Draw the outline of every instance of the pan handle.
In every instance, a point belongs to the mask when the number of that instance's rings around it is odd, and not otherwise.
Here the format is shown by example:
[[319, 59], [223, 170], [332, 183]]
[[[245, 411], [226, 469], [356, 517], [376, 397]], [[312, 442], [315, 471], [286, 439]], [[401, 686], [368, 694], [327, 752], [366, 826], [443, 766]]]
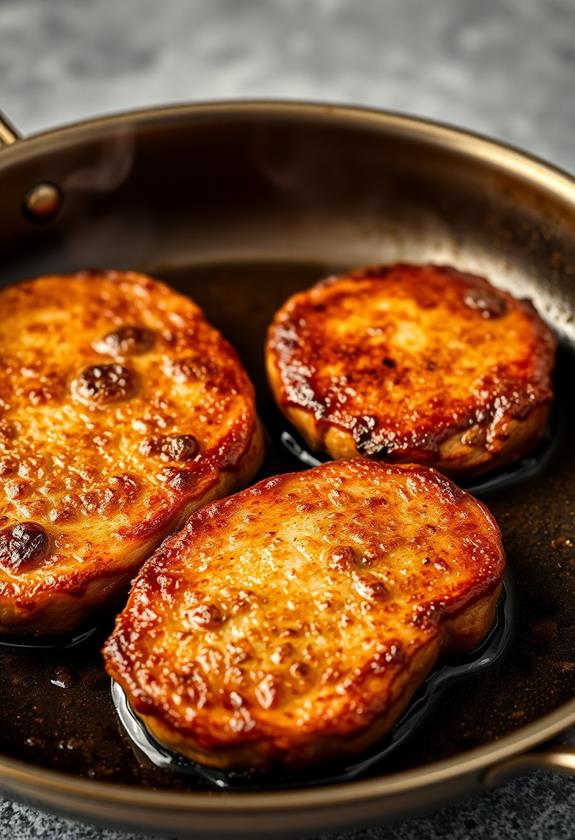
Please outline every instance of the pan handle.
[[545, 770], [552, 771], [575, 777], [575, 746], [563, 744], [556, 744], [506, 759], [490, 768], [484, 773], [484, 782], [490, 786], [496, 786], [510, 778], [534, 770]]
[[2, 111], [0, 111], [0, 147], [11, 145], [21, 139], [23, 138], [20, 133]]

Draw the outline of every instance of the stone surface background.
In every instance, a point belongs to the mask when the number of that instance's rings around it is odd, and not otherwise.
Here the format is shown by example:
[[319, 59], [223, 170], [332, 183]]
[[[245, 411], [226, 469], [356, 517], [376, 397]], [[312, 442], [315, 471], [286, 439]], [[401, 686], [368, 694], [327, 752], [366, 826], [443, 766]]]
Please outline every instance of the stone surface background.
[[[25, 134], [96, 114], [163, 103], [220, 98], [300, 98], [364, 104], [414, 113], [453, 123], [514, 143], [569, 170], [575, 171], [575, 0], [161, 0], [0, 0], [0, 105]], [[344, 840], [414, 840], [418, 838], [537, 840], [566, 840], [575, 836], [575, 783], [570, 779], [535, 773], [462, 804], [391, 827], [346, 834]], [[0, 836], [17, 840], [36, 838], [67, 840], [137, 840], [136, 836], [64, 820], [0, 799]]]
[[575, 121], [575, 5], [573, 0], [303, 0], [37, 0], [0, 0], [0, 105], [26, 133], [100, 113], [167, 102], [215, 98], [264, 97], [307, 98], [358, 103], [417, 113], [479, 130], [527, 148], [565, 167], [575, 167], [575, 148], [572, 138]]

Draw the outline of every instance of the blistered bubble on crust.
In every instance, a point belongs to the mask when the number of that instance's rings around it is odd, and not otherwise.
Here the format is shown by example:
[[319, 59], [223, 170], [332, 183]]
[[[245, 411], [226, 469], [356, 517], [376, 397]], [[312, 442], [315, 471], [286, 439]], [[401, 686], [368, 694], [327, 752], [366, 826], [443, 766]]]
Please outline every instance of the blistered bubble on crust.
[[164, 461], [186, 461], [195, 457], [198, 452], [198, 443], [194, 435], [162, 435], [144, 440], [140, 446], [140, 448], [143, 454], [155, 456]]
[[108, 673], [122, 686], [133, 708], [157, 740], [177, 752], [204, 763], [227, 768], [266, 767], [276, 763], [302, 766], [361, 751], [389, 731], [440, 654], [472, 649], [484, 638], [492, 622], [505, 564], [499, 529], [486, 507], [433, 470], [412, 466], [388, 466], [366, 460], [332, 462], [308, 471], [269, 478], [247, 490], [196, 511], [182, 532], [166, 541], [142, 569], [104, 651]]
[[0, 530], [0, 568], [6, 572], [13, 575], [28, 571], [38, 565], [46, 556], [48, 549], [48, 537], [44, 527], [33, 522], [21, 522]]
[[119, 363], [93, 365], [83, 369], [72, 381], [71, 388], [72, 395], [77, 399], [94, 406], [103, 406], [130, 398], [136, 390], [136, 378], [132, 370]]
[[485, 279], [446, 267], [403, 265], [374, 267], [331, 278], [291, 297], [277, 313], [267, 335], [266, 360], [269, 378], [277, 403], [313, 449], [325, 451], [334, 458], [361, 456], [399, 462], [414, 461], [433, 465], [448, 473], [475, 475], [521, 457], [543, 434], [553, 396], [551, 378], [557, 341], [528, 300], [519, 300], [489, 284]]
[[131, 325], [123, 325], [108, 333], [102, 338], [95, 341], [94, 347], [99, 353], [115, 356], [122, 356], [139, 355], [150, 350], [155, 342], [155, 335], [153, 331], [144, 327]]
[[[125, 586], [143, 560], [165, 536], [201, 503], [241, 487], [252, 477], [262, 459], [262, 439], [254, 403], [253, 388], [234, 350], [207, 322], [196, 304], [156, 280], [131, 272], [86, 272], [71, 276], [51, 276], [14, 284], [0, 290], [1, 309], [0, 344], [3, 372], [0, 382], [0, 634], [36, 634], [73, 631], [92, 609], [110, 599], [121, 585]], [[195, 378], [175, 378], [171, 373], [183, 359], [187, 367], [195, 363]]]

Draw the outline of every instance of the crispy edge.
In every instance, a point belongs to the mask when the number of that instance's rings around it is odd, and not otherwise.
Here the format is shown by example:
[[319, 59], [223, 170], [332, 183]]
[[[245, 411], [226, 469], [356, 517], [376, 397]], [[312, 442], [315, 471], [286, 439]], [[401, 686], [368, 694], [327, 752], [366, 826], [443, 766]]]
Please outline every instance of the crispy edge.
[[[472, 478], [503, 467], [525, 456], [545, 432], [551, 409], [551, 404], [539, 404], [522, 420], [506, 414], [497, 421], [506, 435], [496, 452], [488, 450], [482, 442], [489, 428], [488, 420], [470, 427], [455, 430], [439, 443], [437, 455], [425, 449], [414, 447], [407, 457], [409, 461], [415, 461], [425, 466], [430, 466], [450, 476]], [[289, 405], [282, 400], [283, 388], [276, 361], [266, 354], [266, 364], [269, 383], [278, 406], [288, 422], [295, 427], [313, 452], [325, 452], [335, 460], [362, 458], [391, 463], [403, 463], [402, 459], [391, 456], [379, 456], [375, 459], [359, 451], [351, 431], [329, 423], [318, 423], [310, 410]], [[471, 439], [477, 439], [476, 443], [464, 443], [461, 438], [466, 431]]]
[[263, 429], [256, 415], [253, 433], [248, 447], [235, 467], [220, 471], [215, 480], [207, 486], [202, 496], [180, 501], [179, 505], [170, 511], [170, 515], [159, 518], [146, 533], [146, 539], [134, 537], [126, 541], [126, 557], [123, 562], [117, 561], [114, 569], [103, 574], [93, 570], [87, 573], [80, 571], [64, 577], [48, 587], [32, 588], [30, 592], [15, 597], [0, 590], [0, 636], [22, 636], [63, 635], [73, 632], [91, 616], [97, 617], [99, 612], [106, 606], [125, 596], [135, 574], [143, 563], [166, 537], [182, 528], [189, 516], [204, 504], [232, 493], [250, 482], [261, 466], [265, 453]]
[[[365, 715], [365, 723], [352, 735], [348, 734], [349, 726], [345, 711], [334, 721], [317, 721], [319, 727], [288, 730], [278, 728], [276, 732], [258, 731], [238, 734], [234, 745], [229, 737], [224, 746], [217, 737], [202, 731], [202, 743], [188, 731], [184, 732], [162, 717], [162, 707], [141, 699], [141, 691], [128, 676], [133, 663], [118, 643], [115, 630], [103, 650], [107, 672], [123, 688], [136, 714], [156, 740], [175, 752], [206, 765], [223, 769], [265, 769], [278, 761], [293, 768], [335, 759], [343, 755], [356, 755], [383, 738], [403, 713], [417, 689], [433, 668], [439, 656], [466, 652], [477, 646], [487, 634], [494, 621], [505, 565], [505, 553], [496, 521], [486, 506], [480, 501], [471, 497], [484, 516], [486, 525], [495, 535], [500, 559], [499, 574], [478, 592], [476, 587], [471, 587], [466, 598], [456, 600], [435, 613], [433, 630], [414, 655], [409, 665], [395, 675], [387, 692], [376, 712]], [[449, 491], [453, 486], [452, 482], [434, 470], [416, 465], [397, 466], [389, 465], [390, 470], [427, 471], [434, 482]], [[279, 481], [295, 474], [285, 474], [264, 480], [245, 492], [276, 487]], [[210, 516], [209, 506], [201, 513]], [[462, 497], [470, 496], [455, 488]], [[330, 468], [329, 463], [316, 469]], [[233, 497], [225, 501], [233, 505]]]
[[[340, 281], [369, 280], [372, 275], [379, 277], [404, 264], [390, 266], [370, 266], [353, 270], [345, 274], [330, 276], [319, 281], [307, 290], [297, 292], [285, 301], [277, 312], [268, 328], [265, 349], [265, 364], [269, 384], [277, 405], [285, 417], [300, 433], [310, 448], [316, 452], [325, 451], [332, 459], [368, 458], [394, 463], [418, 462], [455, 477], [463, 476], [472, 478], [503, 467], [527, 454], [544, 433], [550, 415], [552, 396], [549, 401], [536, 404], [526, 417], [518, 418], [509, 413], [498, 416], [499, 435], [497, 442], [488, 450], [483, 444], [493, 421], [489, 417], [466, 428], [448, 429], [443, 439], [438, 441], [437, 455], [415, 441], [408, 454], [400, 456], [369, 456], [359, 450], [350, 430], [329, 421], [318, 422], [311, 408], [303, 408], [290, 404], [286, 399], [274, 342], [274, 332], [279, 314], [285, 311], [313, 289], [329, 288]], [[482, 286], [493, 289], [512, 303], [514, 307], [527, 307], [537, 336], [538, 354], [542, 361], [550, 359], [549, 370], [551, 374], [557, 343], [556, 338], [530, 301], [521, 300], [494, 286], [484, 277], [464, 273]], [[460, 272], [449, 266], [433, 265], [433, 269]], [[464, 433], [475, 443], [466, 443], [461, 440]]]
[[[479, 644], [492, 626], [502, 585], [444, 623], [441, 631], [418, 650], [407, 667], [396, 676], [390, 687], [385, 706], [376, 714], [366, 718], [356, 733], [350, 735], [345, 732], [345, 719], [331, 721], [328, 732], [307, 729], [300, 733], [295, 729], [278, 733], [279, 737], [268, 735], [223, 747], [215, 738], [209, 748], [188, 734], [184, 735], [155, 714], [147, 714], [136, 707], [137, 716], [155, 739], [169, 749], [201, 764], [222, 769], [266, 769], [278, 761], [292, 768], [303, 767], [361, 753], [385, 737], [407, 708], [415, 693], [432, 669], [441, 655], [471, 650]], [[126, 690], [113, 658], [107, 671]]]

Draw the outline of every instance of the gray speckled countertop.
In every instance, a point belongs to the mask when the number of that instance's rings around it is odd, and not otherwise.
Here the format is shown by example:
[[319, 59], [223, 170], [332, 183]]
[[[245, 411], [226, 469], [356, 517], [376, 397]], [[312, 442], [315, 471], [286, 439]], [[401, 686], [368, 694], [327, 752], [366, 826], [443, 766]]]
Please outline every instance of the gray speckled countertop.
[[[245, 97], [303, 98], [355, 103], [406, 111], [450, 122], [501, 138], [547, 158], [566, 169], [575, 170], [575, 0], [315, 0], [133, 0], [0, 0], [0, 105], [25, 134], [94, 114], [175, 101]], [[535, 773], [456, 806], [394, 826], [345, 835], [346, 840], [409, 840], [420, 838], [550, 840], [575, 837], [575, 783], [571, 779]], [[136, 840], [136, 836], [74, 823], [0, 799], [0, 836], [17, 840], [52, 837], [61, 840]]]

